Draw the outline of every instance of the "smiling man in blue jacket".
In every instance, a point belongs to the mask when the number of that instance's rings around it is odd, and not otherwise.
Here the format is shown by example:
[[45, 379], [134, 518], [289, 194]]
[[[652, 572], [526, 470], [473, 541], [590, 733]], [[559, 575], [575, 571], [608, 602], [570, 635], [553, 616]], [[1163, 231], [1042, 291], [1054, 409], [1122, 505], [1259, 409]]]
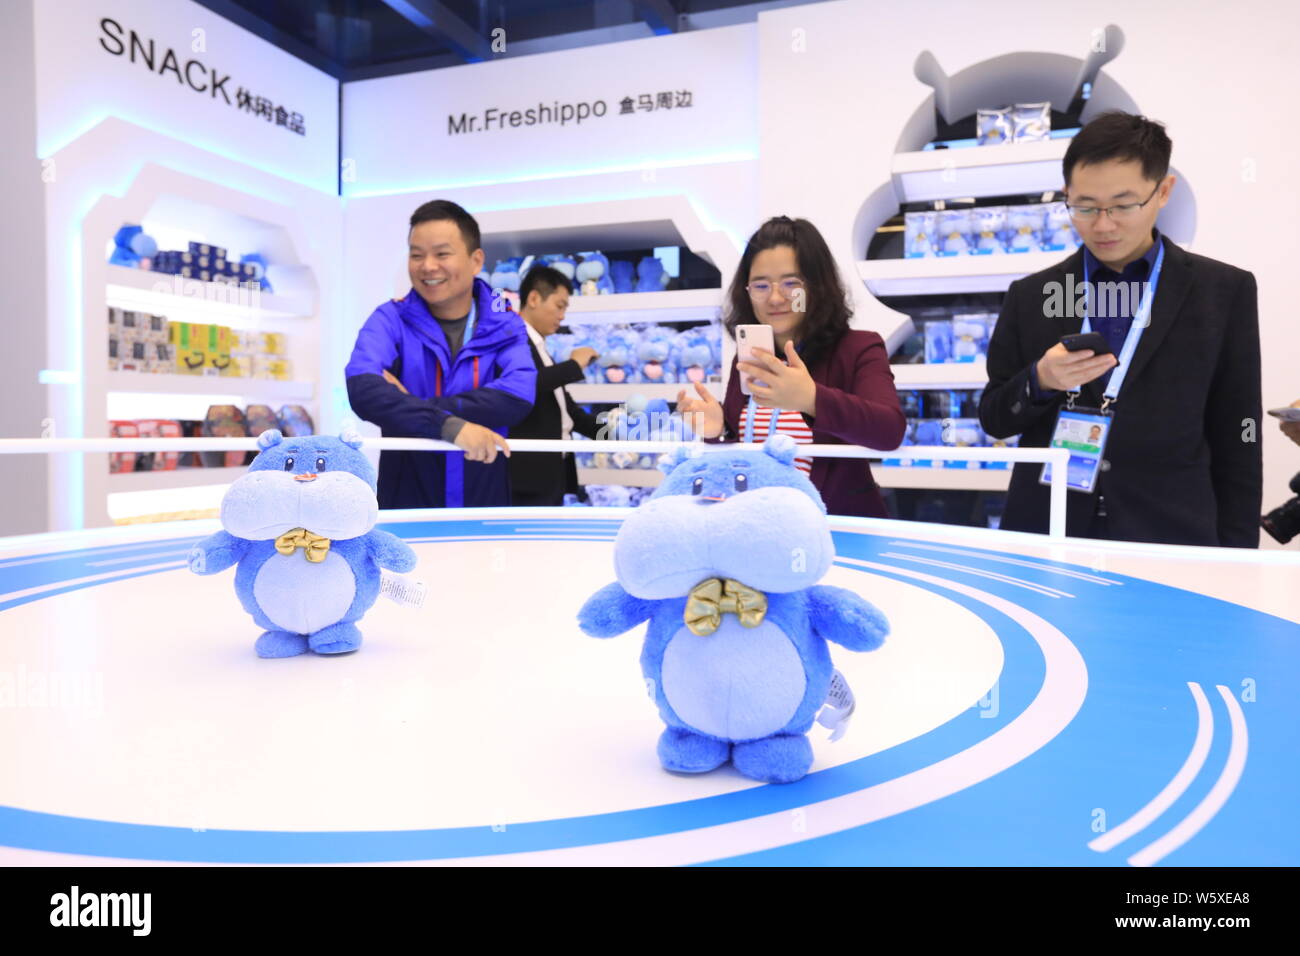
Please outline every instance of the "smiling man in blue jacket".
[[362, 418], [379, 426], [385, 437], [439, 438], [457, 444], [465, 453], [381, 451], [377, 497], [381, 508], [478, 507], [511, 504], [506, 457], [510, 455], [503, 433], [529, 414], [536, 389], [536, 372], [522, 320], [495, 297], [491, 286], [476, 277], [485, 263], [478, 224], [461, 206], [437, 199], [420, 206], [410, 218], [408, 269], [413, 288], [405, 297], [381, 304], [364, 323], [345, 372], [350, 406]]

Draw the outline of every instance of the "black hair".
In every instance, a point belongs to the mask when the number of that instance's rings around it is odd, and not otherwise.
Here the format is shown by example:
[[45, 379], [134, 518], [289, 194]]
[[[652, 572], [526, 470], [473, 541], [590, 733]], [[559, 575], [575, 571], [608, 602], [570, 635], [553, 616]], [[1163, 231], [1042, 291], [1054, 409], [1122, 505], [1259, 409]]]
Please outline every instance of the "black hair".
[[527, 305], [530, 292], [535, 290], [539, 292], [540, 296], [543, 300], [547, 299], [559, 288], [565, 288], [572, 296], [573, 290], [573, 282], [557, 269], [544, 265], [535, 265], [529, 269], [522, 281], [520, 289], [520, 309]]
[[468, 253], [472, 254], [481, 247], [481, 233], [477, 222], [465, 209], [453, 202], [445, 200], [432, 200], [421, 205], [410, 217], [409, 228], [413, 229], [417, 225], [430, 221], [451, 221], [457, 224]]
[[1102, 113], [1085, 125], [1076, 136], [1071, 139], [1063, 160], [1063, 175], [1065, 184], [1069, 186], [1072, 169], [1077, 165], [1087, 165], [1113, 160], [1127, 161], [1136, 160], [1141, 163], [1143, 178], [1159, 183], [1168, 173], [1172, 144], [1162, 124], [1143, 117], [1116, 110]]
[[805, 363], [811, 365], [829, 353], [848, 330], [852, 312], [847, 292], [826, 242], [814, 225], [807, 220], [780, 216], [767, 220], [749, 239], [730, 287], [725, 306], [724, 327], [734, 340], [736, 325], [758, 323], [747, 287], [753, 261], [758, 253], [779, 246], [793, 247], [807, 293], [806, 310], [801, 330], [800, 355]]

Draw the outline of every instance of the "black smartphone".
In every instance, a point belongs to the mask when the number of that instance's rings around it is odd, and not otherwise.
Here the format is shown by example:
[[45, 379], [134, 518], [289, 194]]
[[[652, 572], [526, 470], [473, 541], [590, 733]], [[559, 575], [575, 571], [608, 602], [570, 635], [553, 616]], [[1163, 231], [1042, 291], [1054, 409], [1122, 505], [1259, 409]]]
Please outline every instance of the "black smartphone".
[[1073, 352], [1088, 349], [1093, 350], [1096, 355], [1111, 354], [1112, 350], [1107, 340], [1101, 333], [1095, 332], [1068, 334], [1062, 337], [1060, 341], [1068, 351]]

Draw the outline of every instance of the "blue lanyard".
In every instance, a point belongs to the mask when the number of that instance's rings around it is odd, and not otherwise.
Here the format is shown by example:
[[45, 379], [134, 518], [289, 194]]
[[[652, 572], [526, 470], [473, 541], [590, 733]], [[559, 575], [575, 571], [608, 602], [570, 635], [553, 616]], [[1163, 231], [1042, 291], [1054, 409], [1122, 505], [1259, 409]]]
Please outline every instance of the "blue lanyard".
[[[1112, 372], [1108, 383], [1103, 393], [1105, 400], [1103, 409], [1115, 402], [1143, 333], [1148, 325], [1165, 254], [1164, 240], [1161, 236], [1159, 250], [1141, 301], [1133, 316], [1129, 330], [1122, 347], [1117, 366]], [[1089, 256], [1084, 254], [1084, 267], [1085, 313], [1082, 326], [1083, 333], [1092, 332], [1089, 315], [1092, 286], [1090, 279]], [[1078, 389], [1070, 393], [1072, 398], [1080, 393]]]
[[477, 317], [477, 307], [473, 296], [471, 299], [471, 308], [467, 320], [462, 340], [462, 351], [471, 340]]
[[[744, 443], [753, 443], [754, 424], [757, 411], [756, 401], [753, 396], [750, 396], [744, 423]], [[769, 421], [767, 438], [770, 439], [776, 431], [780, 409], [773, 408], [770, 421]]]

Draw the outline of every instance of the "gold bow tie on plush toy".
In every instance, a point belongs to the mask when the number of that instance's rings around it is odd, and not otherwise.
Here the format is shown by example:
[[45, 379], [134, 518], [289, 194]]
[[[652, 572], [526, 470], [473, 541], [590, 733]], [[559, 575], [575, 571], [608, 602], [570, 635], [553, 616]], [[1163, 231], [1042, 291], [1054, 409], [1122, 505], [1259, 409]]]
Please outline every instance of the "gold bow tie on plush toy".
[[685, 625], [697, 636], [706, 636], [715, 632], [720, 625], [722, 614], [735, 613], [743, 627], [752, 628], [758, 626], [764, 618], [767, 608], [766, 595], [733, 579], [710, 578], [700, 583], [690, 591], [684, 614]]
[[317, 563], [324, 561], [329, 551], [331, 542], [329, 538], [315, 534], [302, 528], [296, 528], [276, 538], [275, 543], [276, 550], [282, 555], [291, 556], [297, 548], [302, 548], [308, 562]]

